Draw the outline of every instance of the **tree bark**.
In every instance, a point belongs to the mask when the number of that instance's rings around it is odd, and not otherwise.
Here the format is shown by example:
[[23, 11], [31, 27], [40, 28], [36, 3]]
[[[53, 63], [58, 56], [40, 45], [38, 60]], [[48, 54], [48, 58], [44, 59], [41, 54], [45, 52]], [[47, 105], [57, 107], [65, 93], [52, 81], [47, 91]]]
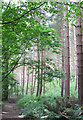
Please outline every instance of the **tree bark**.
[[[25, 65], [23, 65], [23, 79], [22, 92], [22, 96], [24, 96], [24, 90], [25, 78]], [[24, 55], [24, 64], [25, 62], [25, 53]], [[24, 50], [24, 52], [25, 52], [25, 51]]]
[[76, 61], [75, 66], [75, 88], [74, 88], [76, 92], [77, 86], [77, 79], [78, 75], [77, 62], [77, 54], [76, 41], [76, 30], [75, 26], [73, 27], [74, 31], [74, 36], [75, 48], [75, 63]]
[[[64, 73], [64, 42], [63, 29], [63, 13], [61, 11], [61, 34], [62, 46], [62, 70]], [[61, 93], [62, 98], [63, 96], [64, 84], [64, 78], [62, 78]]]
[[39, 94], [40, 81], [40, 56], [39, 45], [39, 41], [38, 39], [37, 47], [37, 51], [38, 63], [38, 73], [37, 86], [37, 91], [36, 96], [40, 95]]
[[[43, 86], [43, 94], [45, 94], [45, 73], [44, 75]], [[44, 68], [44, 72], [45, 70], [45, 48], [44, 51], [44, 62], [43, 60]]]
[[33, 73], [34, 71], [32, 66], [32, 75], [31, 86], [31, 95], [33, 95]]
[[41, 60], [41, 75], [40, 88], [40, 96], [42, 92], [42, 87], [43, 83], [42, 85], [43, 79], [43, 63], [44, 55], [44, 51], [42, 51]]
[[18, 85], [19, 83], [17, 81], [17, 98], [19, 94], [18, 88]]
[[82, 43], [82, 28], [81, 21], [82, 21], [80, 16], [81, 16], [81, 11], [80, 9], [80, 14], [79, 16], [80, 18], [77, 19], [77, 23], [78, 21], [76, 28], [76, 32], [77, 46], [77, 53], [78, 67], [78, 94], [79, 104], [82, 105], [83, 105], [83, 50], [82, 46], [83, 48]]
[[[69, 48], [69, 24], [67, 20], [66, 19], [65, 26], [65, 94], [66, 98], [68, 96], [70, 96], [70, 61]], [[67, 9], [65, 13], [65, 19], [66, 17], [66, 16], [68, 13]]]
[[29, 76], [29, 69], [28, 67], [27, 79], [27, 83], [26, 92], [26, 96], [28, 93], [28, 88]]
[[34, 82], [33, 91], [34, 93], [36, 81], [36, 73], [35, 71]]

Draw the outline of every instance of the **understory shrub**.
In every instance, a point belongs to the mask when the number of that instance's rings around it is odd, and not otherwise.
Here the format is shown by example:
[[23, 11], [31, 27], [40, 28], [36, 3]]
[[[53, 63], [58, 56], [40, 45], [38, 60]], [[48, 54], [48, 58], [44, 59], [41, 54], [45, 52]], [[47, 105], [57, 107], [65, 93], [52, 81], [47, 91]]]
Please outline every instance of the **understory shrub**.
[[73, 97], [75, 96], [71, 97], [66, 97], [68, 98], [61, 97], [57, 97], [57, 98], [53, 96], [41, 96], [37, 97], [33, 96], [25, 96], [25, 97], [20, 99], [17, 103], [17, 105], [21, 106], [23, 109], [21, 111], [21, 115], [22, 113], [25, 117], [26, 118], [31, 118], [31, 116], [34, 120], [35, 118], [42, 119], [53, 120], [53, 119], [57, 120], [58, 119], [63, 119], [64, 117], [64, 120], [67, 119], [78, 120], [82, 120], [83, 116], [82, 114], [83, 110], [82, 112], [82, 107], [81, 107], [76, 103], [78, 103], [77, 98]]

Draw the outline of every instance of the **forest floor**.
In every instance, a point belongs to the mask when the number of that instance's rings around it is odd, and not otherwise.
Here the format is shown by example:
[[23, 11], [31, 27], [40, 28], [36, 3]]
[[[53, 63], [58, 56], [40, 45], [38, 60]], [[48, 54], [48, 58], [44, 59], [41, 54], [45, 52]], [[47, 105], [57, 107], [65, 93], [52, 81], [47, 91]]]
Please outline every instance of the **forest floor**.
[[6, 119], [11, 118], [23, 118], [23, 116], [19, 114], [19, 113], [21, 109], [20, 107], [16, 106], [16, 98], [14, 96], [13, 98], [9, 98], [9, 101], [5, 102], [5, 104], [2, 111], [2, 120], [6, 120], [3, 118], [8, 118]]

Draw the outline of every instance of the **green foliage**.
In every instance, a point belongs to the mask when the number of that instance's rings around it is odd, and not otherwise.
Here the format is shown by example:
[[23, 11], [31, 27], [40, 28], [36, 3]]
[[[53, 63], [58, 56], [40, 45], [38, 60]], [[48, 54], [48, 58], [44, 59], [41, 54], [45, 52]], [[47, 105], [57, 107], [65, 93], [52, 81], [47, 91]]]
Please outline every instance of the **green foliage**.
[[5, 103], [1, 101], [0, 102], [0, 108], [4, 109], [3, 108]]
[[27, 117], [31, 115], [37, 117], [38, 118], [43, 116], [44, 113], [45, 115], [48, 111], [48, 113], [50, 112], [46, 109], [46, 105], [44, 103], [45, 101], [49, 101], [47, 102], [52, 105], [53, 103], [53, 102], [51, 97], [47, 97], [47, 99], [45, 96], [41, 97], [35, 97], [31, 96], [30, 98], [30, 96], [26, 96], [26, 97], [19, 100], [17, 104], [21, 106], [21, 105], [25, 105], [21, 107], [25, 107], [24, 108], [21, 112], [26, 116], [24, 117]]
[[55, 68], [54, 71], [52, 68], [48, 67], [47, 68], [47, 69], [44, 73], [45, 77], [45, 81], [50, 82], [54, 80], [56, 78], [63, 78], [64, 77], [64, 73], [59, 70]]
[[83, 111], [82, 110], [83, 108], [78, 105], [77, 104], [78, 101], [77, 100], [75, 97], [69, 97], [71, 98], [67, 97], [68, 98], [61, 97], [63, 98], [59, 97], [55, 97], [51, 95], [52, 96], [41, 96], [37, 97], [31, 96], [26, 96], [23, 98], [19, 99], [17, 105], [22, 106], [20, 107], [24, 107], [23, 108], [21, 112], [25, 117], [26, 118], [30, 118], [28, 117], [33, 116], [33, 118], [44, 119], [52, 119], [56, 118], [58, 119], [63, 117], [64, 118], [75, 120], [82, 120], [82, 116], [83, 118], [82, 113]]
[[72, 74], [70, 77], [70, 79], [71, 81], [75, 81], [75, 74]]
[[15, 77], [13, 73], [11, 73], [8, 77], [9, 86], [11, 87], [11, 88], [15, 86], [16, 82], [16, 81]]
[[[59, 4], [55, 1], [56, 2], [47, 2], [42, 6], [38, 8], [41, 4], [41, 2], [29, 2], [25, 1], [27, 2], [19, 2], [20, 6], [18, 6], [12, 3], [11, 2], [7, 9], [8, 2], [7, 5], [3, 1], [2, 6], [2, 23], [6, 23], [2, 25], [2, 35], [3, 33], [2, 40], [2, 70], [3, 92], [5, 97], [6, 93], [3, 91], [7, 91], [9, 84], [12, 88], [15, 84], [15, 80], [11, 73], [19, 66], [21, 66], [25, 65], [25, 62], [28, 59], [25, 58], [26, 60], [23, 59], [24, 55], [26, 55], [25, 50], [28, 49], [28, 51], [32, 50], [34, 45], [35, 46], [37, 47], [38, 44], [39, 50], [41, 52], [45, 50], [45, 49], [53, 51], [51, 52], [53, 53], [60, 54], [61, 52], [61, 48], [60, 50], [61, 43], [60, 39], [57, 34], [55, 30], [46, 26], [46, 24], [47, 20], [51, 20], [53, 15], [57, 14], [59, 17], [62, 7], [63, 9], [62, 11], [66, 11], [67, 9], [64, 2]], [[37, 74], [38, 72], [37, 70], [40, 66], [40, 70], [41, 69], [44, 69], [43, 78], [43, 80], [48, 81], [56, 80], [54, 79], [56, 78], [60, 78], [64, 77], [64, 73], [56, 68], [55, 64], [52, 61], [45, 59], [45, 66], [42, 68], [42, 64], [40, 60], [36, 61], [34, 61], [30, 59], [29, 58], [27, 64], [31, 70], [34, 66], [34, 68], [36, 71]], [[82, 5], [83, 2], [80, 2], [77, 4], [70, 2], [69, 2], [66, 4], [70, 6], [66, 18], [69, 22], [73, 19], [72, 18], [71, 16], [73, 15], [74, 21], [78, 18], [80, 17], [80, 12], [79, 10]], [[46, 17], [45, 13], [49, 13], [49, 12], [52, 14], [51, 17], [46, 18]], [[50, 65], [53, 67], [52, 69], [50, 66]], [[7, 86], [7, 89], [4, 88]], [[41, 75], [40, 73], [40, 75], [39, 78]], [[50, 3], [50, 7], [49, 5]]]
[[32, 103], [34, 100], [35, 99], [34, 96], [28, 96], [30, 97], [26, 96], [24, 97], [18, 100], [20, 101], [17, 102], [17, 106], [18, 105], [22, 107], [26, 106], [28, 104]]

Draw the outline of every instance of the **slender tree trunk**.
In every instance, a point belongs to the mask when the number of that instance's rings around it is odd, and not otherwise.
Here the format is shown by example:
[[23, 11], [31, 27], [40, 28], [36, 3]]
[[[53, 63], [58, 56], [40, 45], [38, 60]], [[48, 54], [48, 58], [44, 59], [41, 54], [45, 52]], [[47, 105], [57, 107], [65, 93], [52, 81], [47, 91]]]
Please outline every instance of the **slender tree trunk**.
[[[61, 57], [58, 53], [57, 56], [57, 65], [59, 70], [60, 68], [60, 60], [61, 62], [60, 57]], [[58, 84], [59, 82], [59, 86], [61, 89], [61, 79], [59, 78], [57, 78]]]
[[[27, 74], [27, 79], [26, 92], [26, 96], [28, 94], [29, 82], [29, 66], [28, 64], [26, 72]], [[29, 58], [29, 53], [27, 48], [27, 58]], [[28, 61], [27, 60], [27, 62], [28, 62]]]
[[[68, 96], [70, 96], [70, 61], [69, 48], [69, 24], [67, 20], [66, 19], [65, 26], [65, 94], [66, 98]], [[66, 9], [65, 16], [66, 18], [66, 16], [68, 13], [68, 12]]]
[[43, 94], [45, 94], [45, 81], [43, 79]]
[[[32, 75], [31, 88], [31, 95], [33, 95], [33, 93], [34, 85], [33, 87], [34, 81], [34, 71], [33, 62], [32, 65]], [[32, 58], [32, 59], [34, 63], [34, 55]], [[33, 48], [34, 50], [34, 47]]]
[[[63, 49], [62, 56], [62, 70], [64, 73], [64, 42], [63, 29], [63, 13], [61, 11], [61, 34], [62, 46], [62, 51]], [[62, 98], [63, 96], [64, 84], [64, 78], [62, 78], [61, 93]]]
[[28, 89], [29, 77], [29, 69], [28, 67], [27, 79], [27, 83], [26, 94], [28, 94]]
[[[23, 67], [21, 67], [21, 91], [22, 91], [23, 79]], [[22, 96], [22, 93], [21, 94]]]
[[61, 82], [59, 77], [59, 86], [61, 89]]
[[72, 63], [73, 67], [73, 71], [72, 74], [76, 73], [75, 72], [75, 66], [74, 53], [74, 45], [75, 44], [71, 43], [71, 47], [72, 55], [72, 59], [73, 65]]
[[[44, 75], [43, 86], [43, 94], [45, 94], [45, 73]], [[43, 54], [44, 58], [44, 62], [43, 60], [44, 67], [44, 70], [42, 71], [45, 71], [45, 48], [44, 51], [44, 56]]]
[[[83, 105], [83, 54], [82, 41], [82, 31], [81, 20], [82, 22], [81, 18], [81, 17], [77, 19], [77, 23], [78, 22], [76, 27], [76, 31], [77, 45], [77, 53], [78, 67], [78, 94], [79, 104], [82, 105]], [[81, 11], [80, 13], [79, 17], [81, 15]]]
[[22, 96], [24, 96], [24, 86], [25, 74], [25, 66], [23, 66], [23, 79], [21, 80], [23, 80], [22, 84], [23, 82], [22, 87]]
[[17, 98], [18, 96], [18, 85], [19, 83], [17, 81]]
[[[23, 65], [23, 80], [22, 91], [22, 96], [24, 96], [24, 90], [25, 78], [25, 65]], [[25, 54], [24, 56], [24, 62], [25, 60]]]
[[36, 81], [36, 73], [35, 71], [34, 83], [33, 91], [34, 93]]
[[37, 86], [37, 91], [36, 96], [40, 95], [39, 94], [40, 81], [40, 56], [39, 45], [39, 41], [38, 39], [37, 50], [38, 62], [38, 73]]
[[42, 50], [41, 61], [41, 75], [40, 88], [40, 96], [42, 92], [42, 88], [43, 76], [43, 58], [44, 60], [43, 56], [44, 58], [43, 52]]
[[31, 87], [31, 95], [33, 95], [33, 73], [34, 71], [32, 66], [32, 76]]
[[74, 36], [75, 48], [75, 58], [76, 62], [75, 67], [75, 88], [74, 88], [76, 91], [77, 87], [77, 78], [78, 74], [77, 63], [77, 54], [76, 41], [76, 29], [74, 25], [73, 29], [74, 27]]

